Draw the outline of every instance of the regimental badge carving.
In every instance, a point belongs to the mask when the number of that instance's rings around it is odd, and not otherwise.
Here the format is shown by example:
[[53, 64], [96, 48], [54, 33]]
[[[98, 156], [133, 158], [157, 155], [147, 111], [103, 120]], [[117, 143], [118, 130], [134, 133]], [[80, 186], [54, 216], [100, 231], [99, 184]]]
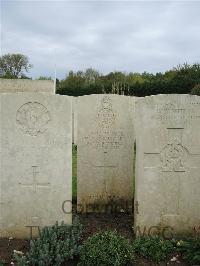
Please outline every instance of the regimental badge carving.
[[23, 132], [28, 135], [33, 136], [37, 136], [43, 133], [47, 130], [48, 124], [50, 120], [50, 114], [46, 107], [43, 105], [37, 102], [28, 102], [20, 107], [17, 112], [16, 117], [17, 124], [18, 124]]
[[186, 170], [186, 166], [187, 158], [189, 153], [187, 149], [184, 147], [182, 145], [178, 139], [174, 139], [170, 142], [172, 143], [169, 143], [162, 149], [161, 154], [162, 168], [163, 172], [185, 172]]
[[84, 142], [96, 149], [106, 152], [109, 150], [118, 149], [124, 144], [124, 134], [122, 130], [118, 129], [116, 129], [115, 122], [116, 124], [117, 115], [115, 111], [113, 110], [112, 101], [109, 95], [107, 95], [102, 98], [100, 105], [96, 112], [96, 119], [97, 125], [95, 129], [90, 131], [90, 134], [84, 138]]
[[113, 111], [112, 102], [109, 96], [105, 95], [107, 96], [104, 96], [101, 102], [101, 105], [99, 109], [98, 108], [97, 117], [98, 125], [101, 130], [106, 130], [110, 129], [115, 122], [116, 116], [116, 115]]

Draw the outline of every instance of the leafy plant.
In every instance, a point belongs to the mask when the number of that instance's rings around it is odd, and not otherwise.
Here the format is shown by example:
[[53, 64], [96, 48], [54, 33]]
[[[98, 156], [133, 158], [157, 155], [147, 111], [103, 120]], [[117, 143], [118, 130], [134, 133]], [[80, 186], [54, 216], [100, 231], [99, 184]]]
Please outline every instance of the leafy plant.
[[72, 259], [79, 254], [79, 242], [82, 231], [82, 226], [77, 218], [74, 221], [72, 226], [66, 225], [62, 222], [60, 226], [57, 222], [54, 226], [49, 227], [45, 227], [40, 233], [40, 238], [30, 241], [30, 249], [28, 253], [24, 256], [19, 256], [18, 254], [14, 254], [14, 258], [18, 266], [23, 266], [27, 265], [36, 266], [58, 266], [62, 264], [65, 260]]
[[174, 249], [174, 245], [172, 241], [168, 240], [165, 240], [157, 236], [153, 236], [155, 237], [144, 237], [136, 238], [133, 243], [133, 248], [135, 252], [136, 253], [157, 263], [164, 260], [171, 254]]
[[134, 259], [132, 246], [129, 243], [124, 237], [120, 236], [115, 232], [109, 231], [104, 231], [106, 232], [101, 232], [94, 235], [90, 237], [84, 242], [80, 252], [80, 259], [79, 266], [90, 265], [103, 266], [108, 265], [113, 266], [111, 265], [118, 266], [127, 265], [131, 265]]
[[198, 84], [194, 86], [191, 91], [191, 94], [195, 95], [199, 95], [200, 97], [200, 84]]
[[195, 265], [200, 265], [200, 236], [195, 236], [197, 237], [192, 238], [182, 241], [182, 240], [177, 243], [178, 251], [180, 251], [183, 255], [183, 256], [190, 264]]
[[0, 258], [0, 266], [5, 266], [5, 261], [4, 260]]

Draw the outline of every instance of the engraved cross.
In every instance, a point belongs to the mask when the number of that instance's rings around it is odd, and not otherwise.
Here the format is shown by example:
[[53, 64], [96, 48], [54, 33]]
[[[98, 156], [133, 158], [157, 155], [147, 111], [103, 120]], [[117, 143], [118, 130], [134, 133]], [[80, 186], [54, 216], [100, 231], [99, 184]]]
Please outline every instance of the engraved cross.
[[39, 188], [46, 188], [51, 184], [48, 182], [38, 182], [37, 180], [37, 176], [39, 173], [37, 170], [38, 166], [32, 166], [32, 175], [33, 181], [30, 183], [21, 183], [21, 182], [19, 183], [22, 187], [27, 188], [33, 188], [34, 193], [36, 193], [38, 187]]
[[104, 151], [103, 154], [103, 164], [101, 163], [96, 163], [94, 166], [94, 167], [99, 168], [116, 168], [117, 166], [116, 164], [110, 163], [108, 161], [108, 157], [109, 155], [107, 151]]
[[186, 148], [181, 144], [182, 140], [182, 132], [184, 128], [168, 128], [169, 140], [168, 144], [160, 151], [162, 152], [145, 152], [144, 155], [144, 162], [149, 161], [150, 160], [146, 158], [151, 156], [151, 166], [149, 166], [145, 165], [144, 168], [156, 168], [160, 167], [162, 168], [162, 172], [186, 172], [188, 168], [188, 162], [192, 163], [189, 168], [199, 168], [200, 156], [199, 152], [197, 154], [189, 152], [187, 148]]
[[144, 152], [144, 168], [147, 172], [149, 170], [159, 169], [163, 176], [163, 181], [167, 186], [170, 180], [171, 183], [170, 192], [169, 194], [166, 188], [165, 192], [164, 190], [166, 203], [165, 211], [165, 215], [179, 215], [180, 195], [181, 178], [189, 174], [192, 170], [199, 171], [200, 167], [200, 153], [193, 153], [182, 145], [182, 135], [184, 128], [168, 128], [168, 133], [169, 139], [167, 144], [162, 148], [160, 152]]

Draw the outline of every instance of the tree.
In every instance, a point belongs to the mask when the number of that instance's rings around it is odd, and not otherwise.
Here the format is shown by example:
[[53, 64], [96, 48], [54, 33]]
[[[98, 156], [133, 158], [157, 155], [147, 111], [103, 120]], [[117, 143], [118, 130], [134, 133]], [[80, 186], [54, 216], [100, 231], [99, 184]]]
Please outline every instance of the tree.
[[36, 79], [39, 80], [52, 80], [52, 78], [51, 77], [41, 76], [38, 78]]
[[25, 76], [24, 72], [28, 72], [28, 71], [32, 66], [33, 65], [29, 64], [29, 60], [28, 57], [22, 54], [9, 54], [9, 53], [0, 57], [0, 72], [4, 73], [3, 74], [2, 76], [8, 78], [20, 78], [21, 76]]
[[65, 79], [61, 81], [57, 90], [57, 93], [60, 94], [65, 94], [69, 95], [78, 96], [82, 94], [81, 91], [84, 88], [85, 80], [81, 71], [76, 72], [70, 71], [69, 72]]
[[95, 70], [90, 68], [85, 71], [80, 71], [76, 72], [70, 71], [70, 72], [65, 79], [60, 81], [60, 83], [57, 87], [57, 93], [69, 95], [78, 96], [89, 94], [106, 93], [114, 93], [137, 96], [142, 97], [150, 95], [163, 94], [185, 94], [192, 93], [199, 94], [199, 86], [194, 88], [195, 85], [200, 84], [200, 63], [196, 63], [191, 65], [185, 63], [167, 71], [163, 73], [159, 72], [154, 74], [146, 72], [141, 73], [133, 72], [128, 73], [124, 72], [111, 72], [108, 74], [104, 75]]
[[86, 70], [84, 74], [85, 80], [87, 84], [94, 84], [96, 82], [100, 75], [99, 76], [99, 72], [94, 69], [90, 68], [86, 69]]

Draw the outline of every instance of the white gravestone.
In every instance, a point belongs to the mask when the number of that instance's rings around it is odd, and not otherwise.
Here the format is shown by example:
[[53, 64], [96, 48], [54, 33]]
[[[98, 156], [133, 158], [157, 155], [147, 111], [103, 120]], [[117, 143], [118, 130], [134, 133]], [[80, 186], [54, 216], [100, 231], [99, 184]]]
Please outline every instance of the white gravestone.
[[77, 141], [78, 153], [77, 176], [78, 180], [77, 195], [78, 211], [83, 212], [110, 212], [129, 211], [132, 204], [133, 190], [133, 172], [134, 150], [134, 137], [132, 113], [134, 103], [129, 96], [114, 95], [105, 94], [103, 95], [94, 95], [79, 97], [77, 105], [77, 112], [78, 130]]
[[135, 208], [135, 225], [136, 233], [142, 232], [150, 233], [151, 229], [164, 234], [168, 229], [173, 234], [192, 233], [193, 228], [200, 225], [200, 203], [199, 199], [200, 193], [200, 97], [188, 95], [160, 95], [154, 96], [146, 97], [136, 103], [136, 141], [137, 145], [136, 162], [136, 185]]
[[73, 97], [73, 127], [72, 132], [73, 130], [72, 136], [73, 140], [72, 141], [74, 145], [77, 145], [77, 105], [78, 97]]
[[1, 111], [0, 116], [0, 130], [1, 136], [0, 149], [1, 153], [0, 198], [0, 237], [10, 237], [29, 238], [32, 230], [33, 237], [38, 234], [38, 228], [54, 224], [57, 221], [63, 221], [70, 224], [72, 217], [71, 210], [72, 188], [72, 156], [71, 152], [72, 146], [72, 109], [71, 98], [66, 96], [50, 95], [35, 93], [17, 93], [13, 94], [0, 94]]
[[42, 93], [55, 94], [54, 85], [54, 81], [52, 80], [39, 80], [19, 79], [4, 79], [0, 78], [0, 93], [7, 93], [26, 92], [38, 92]]

